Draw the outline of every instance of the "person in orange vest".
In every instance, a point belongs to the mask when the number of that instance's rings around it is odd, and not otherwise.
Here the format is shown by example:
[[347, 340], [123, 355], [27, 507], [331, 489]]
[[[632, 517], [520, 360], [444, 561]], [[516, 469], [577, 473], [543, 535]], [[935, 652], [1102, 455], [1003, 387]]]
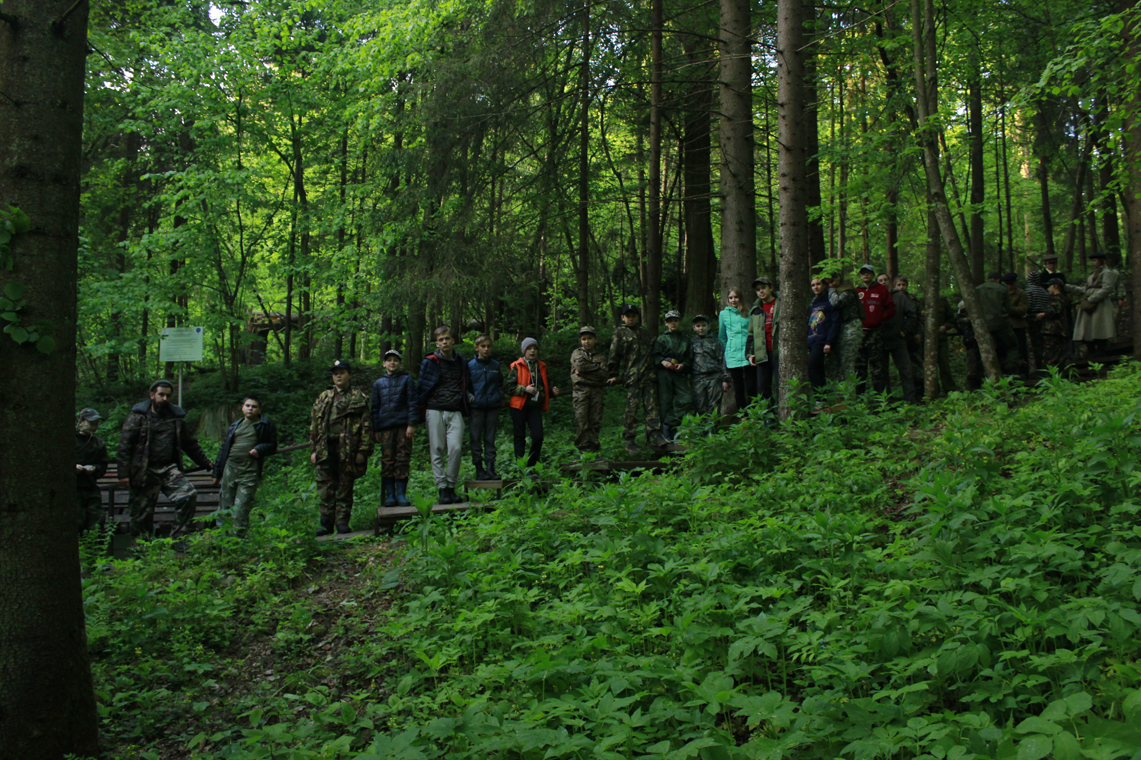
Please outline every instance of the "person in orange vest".
[[531, 438], [531, 449], [526, 462], [526, 467], [532, 467], [539, 461], [543, 440], [543, 430], [542, 413], [549, 411], [549, 400], [562, 394], [560, 388], [550, 386], [546, 364], [538, 360], [539, 344], [534, 338], [525, 338], [521, 345], [522, 356], [510, 365], [510, 372], [504, 386], [504, 392], [509, 398], [510, 413], [513, 425], [514, 454], [517, 460], [524, 457], [528, 430]]

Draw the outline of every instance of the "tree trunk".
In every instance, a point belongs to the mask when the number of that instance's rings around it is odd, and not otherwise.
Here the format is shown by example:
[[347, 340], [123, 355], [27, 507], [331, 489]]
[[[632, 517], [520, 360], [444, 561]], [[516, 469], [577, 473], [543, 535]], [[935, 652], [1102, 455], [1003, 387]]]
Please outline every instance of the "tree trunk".
[[970, 257], [972, 273], [972, 284], [978, 285], [985, 281], [984, 230], [985, 177], [981, 64], [977, 50], [972, 49], [971, 63], [968, 82], [968, 120], [970, 139], [970, 172], [971, 176], [970, 201], [972, 208], [970, 218]]
[[754, 169], [754, 142], [752, 116], [750, 21], [750, 3], [746, 0], [720, 0], [720, 52], [719, 71], [721, 168], [720, 185], [723, 198], [721, 222], [721, 289], [722, 303], [726, 303], [728, 290], [736, 285], [749, 293], [756, 274], [756, 249]]
[[805, 82], [804, 128], [807, 169], [805, 190], [808, 216], [806, 220], [808, 226], [807, 231], [808, 257], [810, 268], [827, 258], [823, 223], [820, 213], [822, 202], [820, 180], [820, 166], [818, 80], [817, 54], [818, 20], [814, 0], [804, 0], [803, 19], [805, 30], [805, 46], [803, 50]]
[[684, 149], [683, 154], [684, 176], [685, 259], [686, 289], [685, 300], [687, 315], [703, 314], [712, 317], [716, 310], [713, 292], [713, 276], [717, 265], [713, 247], [710, 194], [711, 188], [711, 123], [712, 91], [708, 80], [711, 74], [709, 63], [711, 52], [703, 40], [690, 35], [682, 35], [682, 44], [695, 79], [687, 90], [684, 120]]
[[646, 295], [643, 316], [647, 329], [653, 334], [657, 332], [662, 276], [661, 192], [662, 136], [662, 82], [663, 72], [662, 53], [663, 19], [662, 0], [651, 0], [651, 62], [648, 191], [648, 217], [645, 277], [643, 282]]
[[941, 252], [938, 221], [933, 207], [929, 206], [927, 217], [927, 236], [925, 258], [924, 326], [924, 394], [927, 399], [936, 399], [940, 391], [938, 360], [939, 342], [939, 331], [941, 267]]
[[782, 420], [794, 415], [807, 380], [807, 354], [805, 331], [794, 326], [807, 324], [809, 283], [807, 191], [807, 155], [806, 100], [810, 95], [805, 81], [804, 52], [806, 37], [804, 0], [779, 0], [777, 30], [778, 106], [778, 156], [780, 236], [780, 282], [781, 322], [792, 328], [780, 330], [778, 353], [780, 357], [779, 410]]
[[57, 760], [68, 753], [85, 757], [98, 755], [98, 720], [86, 640], [77, 542], [73, 436], [76, 363], [77, 268], [84, 83], [88, 5], [67, 0], [6, 0], [0, 34], [0, 204], [16, 206], [30, 217], [30, 228], [11, 241], [12, 272], [0, 269], [0, 287], [17, 282], [24, 286], [26, 323], [50, 322], [54, 349], [44, 354], [31, 344], [18, 345], [7, 335], [0, 335], [0, 393], [4, 410], [0, 421], [0, 530], [0, 756], [25, 760]]
[[[589, 135], [589, 108], [590, 104], [589, 81], [589, 69], [591, 45], [589, 5], [584, 4], [582, 11], [583, 55], [580, 67], [580, 130], [578, 196], [578, 264], [576, 268], [576, 288], [578, 304], [577, 314], [579, 326], [590, 322], [589, 283]], [[658, 20], [660, 24], [660, 8]]]
[[1044, 249], [1045, 255], [1055, 255], [1053, 224], [1050, 201], [1049, 184], [1049, 161], [1050, 155], [1049, 118], [1046, 112], [1047, 102], [1043, 101], [1039, 104], [1037, 124], [1038, 159], [1039, 163], [1038, 170], [1040, 189], [1040, 198], [1042, 218], [1042, 231], [1045, 244]]
[[1074, 190], [1063, 253], [1065, 272], [1072, 272], [1075, 243], [1084, 244], [1084, 239], [1082, 227], [1082, 205], [1086, 172], [1087, 173], [1089, 141], [1087, 136], [1086, 146], [1079, 149], [1079, 157], [1075, 177]]
[[[1132, 279], [1131, 318], [1134, 357], [1141, 361], [1141, 92], [1134, 86], [1126, 96], [1124, 107], [1129, 115], [1125, 120], [1126, 127], [1123, 136], [1123, 151], [1126, 167], [1123, 190], [1126, 201], [1128, 256]], [[1141, 58], [1141, 24], [1134, 15], [1124, 28], [1127, 54], [1126, 60], [1135, 61]], [[1118, 0], [1119, 13], [1126, 13], [1131, 7], [1131, 0]]]
[[921, 18], [925, 18], [929, 27], [934, 26], [934, 12], [932, 0], [911, 0], [913, 49], [915, 65], [918, 137], [923, 148], [925, 174], [929, 199], [934, 206], [941, 234], [949, 253], [956, 279], [963, 284], [961, 293], [974, 328], [986, 374], [992, 381], [1002, 377], [993, 339], [986, 326], [977, 292], [970, 284], [971, 280], [970, 266], [964, 251], [947, 202], [940, 169], [936, 135], [928, 124], [930, 109], [927, 92], [938, 92], [933, 59], [928, 62], [921, 30]]

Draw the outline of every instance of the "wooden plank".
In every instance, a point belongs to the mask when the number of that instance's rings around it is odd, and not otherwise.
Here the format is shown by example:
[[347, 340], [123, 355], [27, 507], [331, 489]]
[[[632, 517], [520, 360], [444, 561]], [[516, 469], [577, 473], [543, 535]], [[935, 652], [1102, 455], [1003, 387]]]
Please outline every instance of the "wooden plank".
[[[416, 507], [382, 507], [377, 509], [377, 520], [383, 522], [389, 522], [417, 517], [419, 513]], [[439, 514], [454, 511], [463, 511], [472, 506], [482, 506], [477, 502], [464, 502], [457, 504], [433, 504], [432, 509], [432, 514]]]
[[316, 541], [338, 541], [365, 536], [376, 536], [376, 530], [367, 530], [365, 531], [357, 531], [346, 533], [335, 533], [323, 536], [316, 537]]

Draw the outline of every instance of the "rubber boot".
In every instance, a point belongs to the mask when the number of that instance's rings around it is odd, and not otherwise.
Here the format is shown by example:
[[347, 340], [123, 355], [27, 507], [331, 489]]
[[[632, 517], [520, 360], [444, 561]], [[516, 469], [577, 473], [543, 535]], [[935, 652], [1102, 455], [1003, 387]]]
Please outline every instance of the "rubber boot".
[[411, 502], [407, 499], [407, 492], [408, 480], [406, 479], [395, 481], [395, 491], [396, 505], [403, 507], [411, 506]]
[[384, 498], [384, 507], [392, 507], [397, 505], [397, 500], [395, 490], [395, 479], [391, 478], [382, 478], [382, 483], [385, 497]]
[[322, 518], [320, 521], [320, 526], [316, 534], [318, 537], [332, 534], [334, 531], [334, 526], [333, 521]]

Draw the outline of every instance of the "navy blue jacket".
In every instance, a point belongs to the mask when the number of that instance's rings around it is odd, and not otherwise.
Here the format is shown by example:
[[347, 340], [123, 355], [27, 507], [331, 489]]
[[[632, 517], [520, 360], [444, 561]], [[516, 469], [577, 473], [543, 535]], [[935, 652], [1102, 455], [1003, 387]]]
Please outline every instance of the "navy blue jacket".
[[372, 385], [371, 410], [374, 431], [416, 424], [419, 415], [417, 390], [411, 377], [404, 369], [381, 377]]
[[[257, 437], [257, 443], [254, 448], [258, 453], [256, 460], [258, 477], [261, 477], [265, 459], [269, 456], [276, 453], [278, 448], [278, 438], [275, 425], [263, 414], [254, 426]], [[240, 418], [231, 425], [225, 436], [212, 470], [213, 477], [218, 479], [222, 477], [224, 469], [237, 428], [242, 421]]]
[[[422, 360], [416, 392], [418, 399], [420, 419], [424, 419], [428, 401], [432, 391], [440, 380], [442, 371], [438, 352], [433, 352]], [[471, 380], [468, 367], [468, 363], [457, 350], [453, 355], [459, 360], [461, 371], [461, 412], [464, 417], [470, 416], [471, 410], [469, 395], [471, 391]]]
[[474, 409], [497, 409], [502, 406], [503, 393], [502, 389], [503, 381], [500, 364], [497, 360], [491, 359], [484, 360], [477, 357], [468, 362], [468, 366], [473, 397], [471, 404]]
[[826, 345], [835, 345], [840, 327], [840, 319], [835, 309], [831, 304], [826, 292], [815, 297], [810, 307], [810, 312], [808, 322], [808, 331], [807, 344], [809, 348], [819, 343]]

